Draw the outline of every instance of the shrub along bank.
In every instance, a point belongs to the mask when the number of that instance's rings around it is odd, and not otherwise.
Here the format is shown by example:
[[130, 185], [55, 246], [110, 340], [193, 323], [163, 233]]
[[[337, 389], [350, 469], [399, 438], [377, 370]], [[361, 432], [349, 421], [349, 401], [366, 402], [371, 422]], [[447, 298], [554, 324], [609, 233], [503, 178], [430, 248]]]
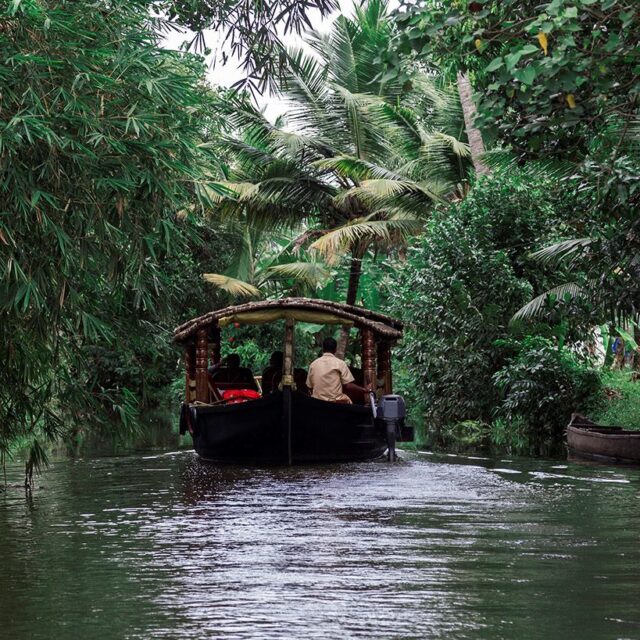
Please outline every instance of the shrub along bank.
[[529, 258], [531, 252], [546, 242], [557, 240], [566, 235], [573, 208], [560, 190], [547, 181], [516, 172], [482, 179], [464, 201], [440, 210], [432, 219], [425, 235], [410, 249], [407, 260], [390, 285], [390, 311], [403, 318], [407, 325], [405, 338], [396, 353], [399, 361], [397, 387], [407, 397], [424, 444], [459, 448], [489, 444], [518, 453], [553, 453], [561, 443], [561, 435], [572, 411], [587, 406], [600, 387], [599, 374], [571, 348], [587, 330], [575, 319], [571, 324], [555, 309], [539, 322], [513, 322], [513, 315], [532, 298], [548, 289], [553, 275], [546, 266]]

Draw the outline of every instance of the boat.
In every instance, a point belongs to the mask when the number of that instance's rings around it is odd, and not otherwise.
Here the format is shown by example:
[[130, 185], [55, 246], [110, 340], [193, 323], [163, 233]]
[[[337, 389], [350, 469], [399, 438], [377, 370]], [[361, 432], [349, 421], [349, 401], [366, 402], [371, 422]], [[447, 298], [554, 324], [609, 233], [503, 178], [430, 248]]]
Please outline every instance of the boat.
[[[396, 444], [390, 438], [413, 440], [412, 429], [404, 427], [402, 419], [395, 420], [396, 429], [378, 413], [378, 401], [386, 397], [387, 406], [401, 406], [392, 392], [391, 348], [402, 336], [402, 323], [385, 315], [357, 306], [306, 298], [284, 298], [236, 305], [213, 311], [180, 325], [174, 332], [174, 341], [184, 349], [185, 379], [185, 398], [181, 408], [180, 433], [191, 433], [196, 453], [203, 459], [222, 462], [260, 464], [332, 463], [371, 460], [382, 456]], [[294, 367], [294, 328], [296, 322], [353, 327], [359, 331], [362, 348], [362, 384], [371, 394], [362, 394], [349, 405], [311, 398], [306, 387], [300, 389], [299, 369]], [[210, 366], [220, 366], [221, 335], [225, 327], [276, 322], [284, 319], [283, 362], [280, 382], [272, 392], [259, 395], [254, 385], [215, 382], [209, 372]]]
[[629, 430], [618, 426], [606, 426], [600, 425], [579, 414], [572, 414], [570, 422], [566, 430], [567, 444], [570, 453], [578, 457], [603, 462], [629, 464], [640, 464], [640, 431]]

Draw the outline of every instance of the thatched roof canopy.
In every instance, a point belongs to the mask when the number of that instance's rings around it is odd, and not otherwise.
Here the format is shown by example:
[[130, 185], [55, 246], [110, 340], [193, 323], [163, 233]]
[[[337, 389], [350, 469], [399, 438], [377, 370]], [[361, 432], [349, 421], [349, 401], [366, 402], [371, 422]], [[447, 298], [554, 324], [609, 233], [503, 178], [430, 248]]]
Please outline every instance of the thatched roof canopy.
[[332, 324], [351, 325], [360, 329], [369, 328], [381, 338], [390, 341], [399, 340], [402, 336], [402, 323], [387, 316], [360, 307], [322, 300], [303, 298], [285, 298], [278, 300], [270, 300], [245, 303], [210, 312], [187, 322], [176, 328], [174, 332], [174, 342], [182, 343], [191, 341], [198, 330], [216, 325], [223, 326], [236, 322], [243, 324], [260, 324], [286, 318], [292, 318], [301, 322], [311, 322], [321, 324]]

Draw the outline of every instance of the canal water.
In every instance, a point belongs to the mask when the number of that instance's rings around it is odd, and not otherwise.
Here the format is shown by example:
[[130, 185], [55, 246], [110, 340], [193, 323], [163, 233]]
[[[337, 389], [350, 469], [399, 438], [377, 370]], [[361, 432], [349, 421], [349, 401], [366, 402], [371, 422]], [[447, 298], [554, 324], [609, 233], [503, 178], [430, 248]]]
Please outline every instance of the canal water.
[[640, 638], [640, 470], [548, 461], [446, 457], [412, 453], [396, 464], [372, 463], [339, 466], [266, 469], [218, 468], [199, 462], [192, 452], [171, 452], [57, 461], [38, 479], [30, 501], [19, 488], [20, 468], [9, 468], [9, 488], [0, 497], [0, 638], [12, 639], [147, 639], [394, 638], [579, 639]]

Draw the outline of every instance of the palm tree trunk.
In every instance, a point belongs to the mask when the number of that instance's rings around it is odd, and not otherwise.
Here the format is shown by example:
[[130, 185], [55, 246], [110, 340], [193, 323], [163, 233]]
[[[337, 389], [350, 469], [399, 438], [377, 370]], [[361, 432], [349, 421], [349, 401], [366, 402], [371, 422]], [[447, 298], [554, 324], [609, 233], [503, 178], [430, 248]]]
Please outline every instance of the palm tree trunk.
[[356, 305], [357, 297], [362, 270], [362, 257], [361, 252], [354, 250], [352, 253], [350, 269], [348, 286], [346, 298], [346, 304], [351, 305]]
[[[356, 303], [360, 280], [362, 273], [362, 262], [364, 251], [361, 246], [357, 246], [352, 249], [348, 285], [346, 299], [346, 304], [353, 305]], [[346, 352], [349, 336], [350, 327], [342, 325], [338, 342], [337, 356], [343, 359]]]
[[472, 161], [477, 175], [490, 175], [490, 168], [480, 159], [485, 152], [484, 144], [480, 130], [474, 124], [477, 112], [472, 96], [473, 91], [468, 76], [460, 70], [457, 75], [457, 83], [469, 145]]

